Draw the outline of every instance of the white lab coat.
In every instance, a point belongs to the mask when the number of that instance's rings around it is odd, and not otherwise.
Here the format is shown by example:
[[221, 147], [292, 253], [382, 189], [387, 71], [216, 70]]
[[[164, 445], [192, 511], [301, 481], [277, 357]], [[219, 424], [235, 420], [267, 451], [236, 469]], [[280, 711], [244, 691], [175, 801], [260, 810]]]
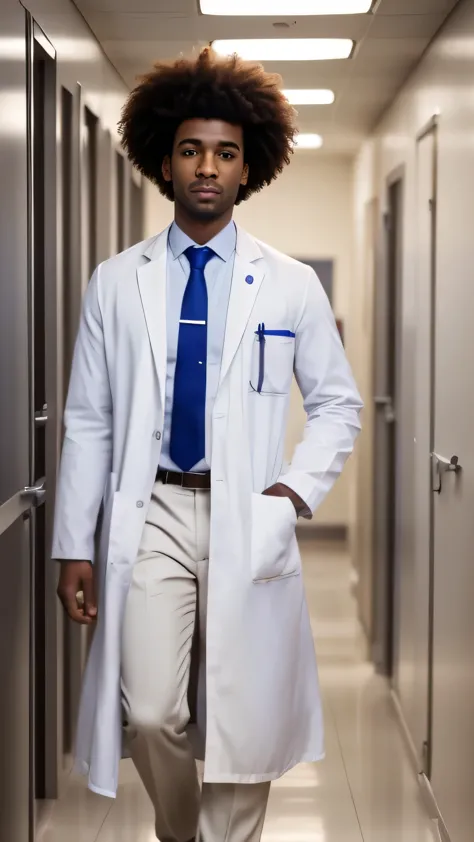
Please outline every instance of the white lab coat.
[[[327, 298], [312, 270], [260, 243], [239, 229], [219, 388], [214, 408], [207, 456], [212, 462], [212, 498], [207, 634], [206, 703], [198, 705], [196, 742], [199, 755], [205, 755], [204, 779], [209, 782], [248, 783], [273, 780], [301, 761], [315, 761], [323, 757], [323, 727], [316, 664], [295, 533], [296, 515], [289, 499], [261, 496], [262, 490], [280, 480], [295, 490], [315, 511], [333, 484], [352, 449], [359, 427], [360, 402]], [[166, 370], [166, 285], [167, 231], [99, 265], [88, 287], [75, 354], [65, 420], [66, 430], [58, 487], [53, 557], [57, 559], [93, 559], [98, 566], [99, 598], [98, 620], [84, 679], [77, 738], [77, 767], [88, 776], [91, 790], [115, 797], [122, 750], [120, 680], [121, 632], [124, 607], [160, 457]], [[304, 397], [308, 418], [303, 442], [296, 448], [290, 468], [284, 469], [284, 443], [293, 370]], [[289, 331], [297, 336], [266, 336], [264, 374], [259, 393], [260, 344], [255, 332], [262, 322], [268, 330]]]

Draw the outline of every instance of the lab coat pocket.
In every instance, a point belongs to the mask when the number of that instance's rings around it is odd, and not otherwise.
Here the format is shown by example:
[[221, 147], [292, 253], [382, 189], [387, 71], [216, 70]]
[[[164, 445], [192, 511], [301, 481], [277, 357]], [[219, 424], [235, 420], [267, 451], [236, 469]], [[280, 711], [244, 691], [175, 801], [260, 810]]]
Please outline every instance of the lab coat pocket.
[[137, 556], [146, 513], [144, 507], [137, 508], [136, 503], [120, 491], [116, 491], [113, 500], [110, 524], [108, 555], [108, 565], [118, 566], [123, 565], [134, 565]]
[[254, 493], [252, 499], [251, 565], [252, 577], [254, 583], [263, 583], [298, 575], [301, 571], [301, 564], [295, 531], [297, 517], [295, 509], [289, 497], [274, 497]]
[[295, 337], [288, 331], [282, 331], [280, 336], [275, 332], [257, 332], [253, 345], [252, 354], [250, 384], [250, 391], [263, 395], [286, 395], [290, 391], [293, 373], [295, 346]]

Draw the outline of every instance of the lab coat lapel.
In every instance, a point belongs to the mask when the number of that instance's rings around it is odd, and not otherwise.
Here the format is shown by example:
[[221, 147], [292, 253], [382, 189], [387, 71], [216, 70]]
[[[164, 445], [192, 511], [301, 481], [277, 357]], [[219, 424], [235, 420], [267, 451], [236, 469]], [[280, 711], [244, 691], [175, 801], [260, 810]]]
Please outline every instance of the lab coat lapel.
[[239, 347], [253, 309], [261, 284], [265, 276], [266, 267], [258, 243], [241, 229], [237, 227], [237, 246], [227, 320], [220, 379], [221, 384], [225, 377]]
[[165, 394], [167, 355], [166, 306], [167, 266], [168, 227], [149, 246], [144, 255], [148, 262], [137, 269], [138, 284], [148, 332], [158, 378], [162, 405], [164, 404]]

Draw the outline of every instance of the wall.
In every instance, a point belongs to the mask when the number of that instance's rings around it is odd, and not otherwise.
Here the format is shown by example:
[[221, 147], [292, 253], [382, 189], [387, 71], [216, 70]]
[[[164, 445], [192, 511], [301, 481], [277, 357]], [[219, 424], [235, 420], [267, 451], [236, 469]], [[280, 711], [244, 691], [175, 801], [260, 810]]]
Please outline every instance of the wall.
[[[45, 33], [56, 51], [57, 59], [58, 87], [65, 86], [74, 96], [74, 106], [78, 115], [85, 106], [99, 119], [98, 171], [102, 183], [98, 192], [98, 260], [103, 260], [117, 250], [116, 235], [116, 187], [114, 149], [120, 149], [117, 126], [128, 89], [121, 77], [112, 65], [74, 4], [68, 0], [25, 0], [24, 5]], [[81, 156], [84, 156], [85, 136], [84, 126], [80, 125]], [[131, 177], [132, 169], [126, 161], [126, 174]], [[58, 122], [58, 146], [61, 146], [60, 127]], [[83, 284], [87, 279], [87, 272], [83, 277]], [[128, 192], [125, 197], [128, 202]]]
[[[351, 329], [351, 315], [350, 292], [353, 276], [352, 243], [352, 168], [350, 160], [325, 157], [317, 153], [297, 152], [290, 165], [275, 183], [236, 209], [235, 220], [255, 236], [287, 254], [299, 258], [333, 258], [335, 262], [334, 293], [334, 306], [337, 317], [343, 319], [347, 334]], [[350, 520], [354, 481], [353, 466], [349, 465], [345, 473], [316, 515], [316, 523], [347, 526]], [[151, 185], [147, 185], [145, 216], [148, 236], [156, 233], [172, 219], [172, 207]], [[305, 418], [298, 389], [293, 389], [287, 446], [288, 458], [302, 435]]]
[[[474, 814], [472, 805], [473, 671], [468, 652], [473, 635], [472, 514], [474, 507], [473, 446], [474, 410], [471, 369], [474, 352], [472, 317], [474, 306], [472, 221], [474, 216], [474, 99], [471, 92], [474, 73], [474, 2], [465, 0], [459, 4], [372, 137], [363, 148], [355, 166], [355, 249], [357, 269], [351, 308], [355, 325], [350, 348], [357, 378], [367, 401], [371, 399], [371, 333], [363, 291], [367, 283], [366, 262], [368, 232], [367, 205], [374, 199], [379, 203], [374, 245], [376, 253], [382, 254], [382, 214], [386, 208], [387, 178], [400, 167], [404, 178], [401, 389], [398, 411], [401, 439], [399, 474], [400, 523], [398, 532], [397, 579], [399, 583], [398, 660], [396, 667], [396, 687], [404, 717], [418, 756], [425, 738], [431, 740], [432, 756], [431, 782], [452, 839], [461, 842], [471, 839]], [[421, 515], [428, 503], [429, 452], [419, 454], [420, 412], [427, 413], [418, 400], [423, 384], [417, 378], [417, 359], [426, 352], [419, 324], [426, 313], [417, 308], [421, 287], [421, 236], [417, 213], [417, 136], [434, 116], [438, 115], [438, 176], [435, 259], [436, 273], [434, 450], [450, 458], [453, 453], [459, 454], [464, 470], [458, 481], [451, 476], [434, 500], [434, 538], [432, 571], [430, 566], [429, 547], [420, 534]], [[433, 591], [432, 730], [427, 710], [428, 690], [424, 678], [429, 662], [428, 635], [428, 610], [430, 570]], [[366, 519], [371, 500], [358, 498], [358, 548], [362, 556], [370, 536]], [[421, 482], [416, 464], [426, 465], [426, 483]], [[365, 432], [361, 450], [369, 444], [370, 426]], [[375, 261], [379, 271], [383, 271], [382, 261]], [[371, 494], [368, 482], [364, 494]]]

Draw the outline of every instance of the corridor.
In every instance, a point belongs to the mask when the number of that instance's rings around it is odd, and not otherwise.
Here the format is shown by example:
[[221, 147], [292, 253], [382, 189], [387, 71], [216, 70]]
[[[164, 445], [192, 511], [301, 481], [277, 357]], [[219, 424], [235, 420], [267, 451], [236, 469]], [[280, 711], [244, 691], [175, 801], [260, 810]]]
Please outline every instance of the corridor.
[[[326, 718], [327, 755], [324, 763], [299, 767], [273, 786], [262, 842], [433, 842], [432, 830], [401, 735], [385, 680], [375, 675], [373, 668], [364, 657], [364, 646], [358, 623], [355, 602], [351, 594], [351, 567], [349, 555], [337, 545], [317, 545], [304, 539], [301, 543], [305, 565], [305, 576], [319, 663]], [[153, 819], [150, 803], [129, 761], [124, 761], [117, 803], [91, 794], [82, 779], [73, 777], [65, 795], [55, 804], [39, 840], [46, 842], [154, 842]]]
[[[213, 520], [195, 529], [198, 544], [209, 528], [210, 549], [195, 554], [200, 563], [210, 558], [231, 609], [214, 594], [221, 616], [215, 624], [219, 662], [206, 673], [210, 695], [229, 710], [207, 749], [230, 757], [229, 768], [259, 778], [291, 767], [286, 760], [320, 756], [320, 702], [312, 666], [299, 656], [297, 629], [311, 651], [311, 629], [301, 611], [301, 577], [293, 530], [297, 523], [325, 712], [326, 759], [297, 767], [272, 785], [262, 842], [474, 842], [474, 567], [472, 563], [474, 492], [474, 401], [472, 396], [474, 219], [474, 0], [0, 0], [0, 558], [5, 598], [0, 623], [0, 830], [0, 842], [156, 842], [151, 805], [131, 761], [123, 761], [116, 801], [91, 794], [85, 780], [71, 773], [81, 693], [98, 595], [97, 664], [88, 710], [95, 737], [78, 742], [106, 779], [103, 791], [115, 792], [119, 750], [119, 670], [124, 667], [122, 617], [155, 481], [212, 491]], [[140, 655], [172, 652], [175, 627], [167, 634], [151, 633], [130, 659], [166, 699], [162, 663], [144, 667]], [[202, 461], [172, 458], [172, 430], [184, 430], [191, 417], [199, 434], [177, 436]], [[187, 805], [167, 758], [155, 777], [178, 796], [178, 824]], [[283, 499], [267, 510], [268, 496], [290, 497], [300, 518], [311, 508], [313, 521], [302, 523]], [[214, 842], [231, 842], [228, 811], [222, 808], [223, 823]], [[194, 813], [189, 824], [160, 834], [176, 839], [194, 833]], [[296, 734], [319, 739], [315, 750], [300, 751]], [[206, 266], [191, 268], [192, 249], [206, 249]], [[173, 422], [176, 393], [186, 424]], [[188, 313], [187, 288], [201, 290]], [[250, 842], [246, 827], [234, 842]], [[184, 338], [195, 332], [192, 355]], [[147, 710], [162, 714], [154, 697]]]

